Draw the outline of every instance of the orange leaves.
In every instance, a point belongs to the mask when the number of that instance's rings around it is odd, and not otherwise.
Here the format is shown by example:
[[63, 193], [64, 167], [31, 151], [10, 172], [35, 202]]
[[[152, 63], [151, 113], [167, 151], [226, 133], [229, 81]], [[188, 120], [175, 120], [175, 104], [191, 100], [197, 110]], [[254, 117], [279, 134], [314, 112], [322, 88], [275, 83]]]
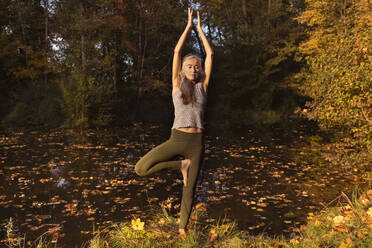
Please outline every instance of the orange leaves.
[[276, 243], [272, 246], [267, 247], [269, 248], [278, 248], [282, 247], [282, 244], [279, 242], [274, 242]]
[[346, 239], [346, 240], [341, 243], [338, 247], [339, 248], [348, 248], [353, 246], [353, 241], [349, 238]]
[[44, 220], [52, 218], [51, 217], [51, 215], [35, 215], [33, 216], [34, 218], [35, 219], [39, 222], [43, 222]]
[[218, 236], [218, 232], [214, 229], [211, 229], [209, 233], [208, 242], [211, 243], [215, 240], [216, 240]]
[[206, 204], [202, 202], [201, 202], [197, 204], [196, 203], [195, 210], [207, 211], [206, 210]]

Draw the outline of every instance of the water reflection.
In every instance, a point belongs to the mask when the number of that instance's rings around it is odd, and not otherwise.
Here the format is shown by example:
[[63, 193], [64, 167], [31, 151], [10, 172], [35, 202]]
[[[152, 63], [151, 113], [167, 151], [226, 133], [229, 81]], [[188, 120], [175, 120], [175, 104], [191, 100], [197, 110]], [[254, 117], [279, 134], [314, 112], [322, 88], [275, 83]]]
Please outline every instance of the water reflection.
[[[144, 178], [138, 177], [134, 172], [134, 163], [150, 149], [168, 138], [170, 130], [157, 127], [145, 127], [133, 129], [90, 131], [78, 137], [70, 131], [54, 130], [46, 132], [36, 131], [22, 133], [0, 134], [0, 221], [4, 222], [12, 216], [16, 221], [20, 231], [31, 237], [36, 237], [51, 228], [59, 240], [59, 244], [69, 247], [79, 246], [85, 240], [91, 238], [93, 227], [103, 227], [111, 223], [135, 217], [147, 218], [155, 206], [165, 204], [171, 214], [178, 214], [182, 188], [182, 179], [180, 173], [168, 171]], [[240, 227], [251, 232], [266, 232], [272, 234], [280, 234], [303, 222], [307, 213], [321, 208], [324, 203], [339, 193], [334, 182], [328, 179], [333, 177], [344, 181], [343, 190], [352, 187], [352, 182], [338, 174], [324, 174], [314, 165], [302, 159], [297, 160], [289, 153], [293, 147], [288, 146], [289, 141], [267, 138], [265, 142], [259, 137], [254, 136], [250, 131], [233, 137], [221, 136], [205, 136], [205, 155], [196, 190], [196, 203], [203, 202], [207, 204], [208, 214], [212, 220], [225, 216], [238, 221]]]

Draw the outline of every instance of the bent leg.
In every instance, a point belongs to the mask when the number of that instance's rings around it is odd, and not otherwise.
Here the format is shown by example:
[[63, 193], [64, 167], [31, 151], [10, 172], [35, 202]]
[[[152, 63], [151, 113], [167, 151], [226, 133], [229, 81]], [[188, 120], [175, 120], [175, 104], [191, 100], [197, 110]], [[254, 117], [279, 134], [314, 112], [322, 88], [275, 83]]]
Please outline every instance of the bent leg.
[[190, 158], [191, 162], [189, 169], [187, 181], [187, 186], [184, 186], [183, 189], [181, 205], [181, 212], [179, 228], [184, 229], [187, 225], [191, 212], [193, 201], [193, 197], [199, 171], [200, 167], [202, 151], [201, 148], [190, 153], [190, 156], [187, 156], [187, 158]]
[[155, 172], [165, 169], [171, 169], [173, 170], [180, 169], [181, 165], [181, 160], [168, 161], [178, 155], [182, 147], [178, 144], [169, 140], [165, 142], [154, 148], [150, 151], [138, 161], [135, 167], [136, 173], [140, 176], [147, 176]]

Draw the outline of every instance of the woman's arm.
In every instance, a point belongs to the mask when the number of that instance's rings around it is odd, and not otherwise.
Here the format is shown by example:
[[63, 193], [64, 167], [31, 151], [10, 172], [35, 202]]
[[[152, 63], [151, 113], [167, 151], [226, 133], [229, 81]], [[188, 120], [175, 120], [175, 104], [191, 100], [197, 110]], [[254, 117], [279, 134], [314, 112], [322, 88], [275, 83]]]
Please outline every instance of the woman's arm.
[[203, 86], [206, 93], [207, 91], [207, 90], [209, 82], [212, 69], [213, 51], [203, 31], [201, 26], [200, 15], [199, 11], [197, 11], [197, 16], [198, 20], [197, 29], [200, 36], [202, 40], [206, 53], [206, 58], [204, 67], [206, 77], [203, 83]]
[[181, 69], [181, 56], [182, 48], [185, 42], [187, 36], [192, 27], [192, 12], [193, 12], [189, 7], [188, 9], [188, 22], [186, 27], [184, 31], [179, 39], [177, 44], [174, 50], [173, 62], [172, 69], [172, 92], [179, 88], [179, 80], [178, 76]]

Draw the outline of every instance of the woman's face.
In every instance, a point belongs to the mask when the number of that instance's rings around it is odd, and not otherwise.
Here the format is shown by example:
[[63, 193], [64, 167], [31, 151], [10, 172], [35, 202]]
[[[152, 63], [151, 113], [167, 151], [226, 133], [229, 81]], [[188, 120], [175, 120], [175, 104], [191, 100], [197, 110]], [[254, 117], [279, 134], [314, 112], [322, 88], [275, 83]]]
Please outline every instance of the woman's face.
[[182, 69], [185, 74], [186, 78], [194, 82], [198, 79], [199, 73], [201, 69], [201, 65], [200, 60], [199, 60], [195, 58], [189, 58], [184, 61]]

